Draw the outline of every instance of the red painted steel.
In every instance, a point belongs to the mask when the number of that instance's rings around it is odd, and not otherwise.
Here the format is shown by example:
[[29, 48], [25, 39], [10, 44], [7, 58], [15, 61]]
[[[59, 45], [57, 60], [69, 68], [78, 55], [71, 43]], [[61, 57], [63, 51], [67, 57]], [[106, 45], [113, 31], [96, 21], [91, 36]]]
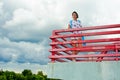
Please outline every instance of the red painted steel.
[[119, 34], [120, 32], [120, 30], [115, 30], [117, 31], [109, 31], [97, 32], [86, 33], [78, 34], [72, 34], [60, 35], [51, 36], [50, 38], [52, 39], [57, 38], [65, 38], [76, 37], [89, 36], [104, 35], [117, 34]]
[[71, 41], [73, 40], [69, 41], [63, 41], [65, 42], [62, 41], [61, 43], [61, 41], [50, 43], [50, 45], [56, 45], [60, 44], [61, 45], [65, 44], [69, 44], [73, 43], [71, 44], [82, 43], [91, 43], [104, 42], [109, 42], [116, 41], [120, 41], [120, 38], [110, 38], [106, 39], [98, 39], [90, 40], [78, 41]]
[[112, 24], [114, 25], [109, 25], [97, 26], [91, 26], [82, 28], [74, 29], [67, 30], [69, 29], [54, 30], [53, 32], [58, 33], [67, 32], [77, 31], [81, 30], [79, 31], [92, 30], [96, 30], [101, 29], [105, 29], [109, 28], [107, 29], [112, 28], [120, 28], [120, 24]]
[[[98, 62], [105, 61], [116, 61], [120, 60], [120, 24], [115, 24], [111, 25], [107, 25], [99, 26], [88, 27], [73, 29], [67, 29], [55, 30], [52, 32], [52, 36], [49, 38], [53, 41], [50, 44], [52, 48], [51, 50], [50, 48], [51, 55], [49, 57], [51, 60], [51, 62], [65, 62], [72, 61], [73, 59], [73, 57], [76, 62], [85, 62], [94, 61]], [[111, 36], [111, 34], [114, 35], [118, 34], [118, 36], [117, 38], [111, 37], [113, 38], [106, 38], [94, 39], [93, 38], [88, 40], [76, 40], [72, 41], [71, 38], [72, 37], [77, 37], [86, 36], [84, 37], [91, 36], [98, 36], [99, 38], [99, 35], [107, 35]], [[73, 47], [72, 44], [82, 44], [85, 43], [87, 44], [81, 47]], [[74, 31], [82, 31], [82, 34], [73, 34], [69, 32], [73, 32]], [[96, 52], [93, 54], [85, 54], [82, 52]], [[74, 55], [76, 54], [72, 54], [73, 51], [76, 51], [80, 54]], [[88, 31], [92, 31], [90, 30], [94, 30], [94, 32], [88, 32]], [[112, 30], [113, 28], [117, 28], [116, 30]], [[99, 32], [96, 30], [100, 30]], [[83, 32], [86, 31], [87, 30], [87, 32]], [[109, 29], [110, 31], [107, 30]], [[68, 32], [70, 33], [65, 33]], [[97, 53], [99, 54], [96, 54]]]
[[73, 50], [84, 52], [93, 52], [91, 51], [95, 52], [100, 51], [112, 50], [119, 49], [120, 47], [119, 48], [120, 45], [116, 46], [113, 44], [109, 45], [95, 45], [94, 47], [94, 45], [82, 47], [80, 48], [66, 48], [54, 49], [50, 50], [50, 52], [54, 52], [58, 51], [56, 52], [69, 51], [75, 51]]
[[117, 54], [113, 53], [111, 54], [98, 54], [100, 55], [96, 54], [89, 54], [77, 55], [67, 55], [61, 56], [63, 55], [57, 56], [49, 56], [49, 58], [56, 58], [54, 59], [61, 58], [84, 58], [97, 57], [119, 57], [120, 55], [120, 54]]

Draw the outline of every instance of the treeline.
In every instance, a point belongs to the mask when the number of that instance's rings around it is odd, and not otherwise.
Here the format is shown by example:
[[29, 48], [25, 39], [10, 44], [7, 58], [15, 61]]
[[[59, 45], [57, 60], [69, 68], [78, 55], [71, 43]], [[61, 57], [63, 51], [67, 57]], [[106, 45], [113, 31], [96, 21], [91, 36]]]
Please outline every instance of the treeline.
[[47, 75], [44, 75], [42, 71], [38, 71], [38, 73], [37, 74], [33, 74], [31, 70], [25, 69], [25, 70], [21, 72], [23, 73], [16, 73], [12, 71], [6, 71], [0, 70], [0, 80], [61, 80], [59, 79], [53, 79], [47, 78]]

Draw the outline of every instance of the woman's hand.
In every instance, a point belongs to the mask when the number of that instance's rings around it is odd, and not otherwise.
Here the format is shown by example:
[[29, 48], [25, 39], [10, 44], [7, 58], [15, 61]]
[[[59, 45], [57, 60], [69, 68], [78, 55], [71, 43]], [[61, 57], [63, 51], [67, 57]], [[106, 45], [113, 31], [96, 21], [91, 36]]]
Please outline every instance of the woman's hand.
[[70, 25], [68, 23], [68, 29], [70, 29]]

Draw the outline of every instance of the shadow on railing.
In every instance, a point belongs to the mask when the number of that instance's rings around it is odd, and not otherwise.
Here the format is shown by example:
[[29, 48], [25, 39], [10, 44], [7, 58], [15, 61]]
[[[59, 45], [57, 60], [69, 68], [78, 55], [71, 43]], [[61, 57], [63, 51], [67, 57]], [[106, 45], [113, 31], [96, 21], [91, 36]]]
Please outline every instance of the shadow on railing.
[[[50, 48], [51, 55], [49, 57], [51, 60], [51, 62], [66, 62], [73, 61], [73, 59], [74, 57], [76, 62], [91, 61], [101, 62], [102, 61], [116, 61], [120, 60], [120, 24], [115, 24], [113, 25], [108, 25], [98, 26], [86, 27], [74, 29], [67, 29], [55, 30], [52, 32], [52, 36], [49, 38], [53, 41], [50, 44], [52, 48], [51, 50]], [[72, 41], [71, 38], [72, 37], [82, 37], [82, 40], [76, 40]], [[78, 43], [83, 45], [80, 47], [73, 47], [72, 44], [78, 44]], [[80, 34], [75, 34], [71, 33], [74, 31], [82, 31], [82, 33]], [[76, 51], [80, 53], [76, 55], [72, 54], [73, 53], [73, 51]], [[91, 54], [90, 54], [91, 52], [95, 52]], [[113, 37], [116, 36], [118, 37]], [[84, 38], [85, 36], [85, 40]]]

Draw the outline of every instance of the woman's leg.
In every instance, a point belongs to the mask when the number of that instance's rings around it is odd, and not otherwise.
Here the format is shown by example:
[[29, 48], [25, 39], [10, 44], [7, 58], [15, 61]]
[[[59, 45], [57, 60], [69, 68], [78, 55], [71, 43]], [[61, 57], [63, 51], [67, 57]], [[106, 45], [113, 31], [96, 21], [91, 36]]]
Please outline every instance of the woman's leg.
[[[82, 47], [82, 43], [79, 43], [78, 46], [78, 48], [81, 48]], [[82, 37], [78, 37], [78, 41], [82, 41]], [[82, 31], [78, 31], [78, 34], [82, 34]]]
[[[82, 47], [82, 43], [79, 43], [78, 46], [78, 48], [81, 48]], [[82, 37], [79, 37], [78, 40], [81, 41], [82, 41]]]
[[[77, 49], [78, 48], [81, 48], [83, 46], [81, 45], [83, 44], [80, 43], [76, 44]], [[81, 41], [83, 39], [80, 37], [76, 40]], [[81, 51], [76, 51], [76, 56], [79, 52]]]
[[[72, 51], [72, 55], [77, 55], [77, 51]], [[77, 44], [72, 44], [72, 47], [75, 48], [77, 47]], [[72, 61], [76, 61], [76, 58], [72, 58]], [[75, 39], [71, 40], [73, 41], [77, 40]]]

